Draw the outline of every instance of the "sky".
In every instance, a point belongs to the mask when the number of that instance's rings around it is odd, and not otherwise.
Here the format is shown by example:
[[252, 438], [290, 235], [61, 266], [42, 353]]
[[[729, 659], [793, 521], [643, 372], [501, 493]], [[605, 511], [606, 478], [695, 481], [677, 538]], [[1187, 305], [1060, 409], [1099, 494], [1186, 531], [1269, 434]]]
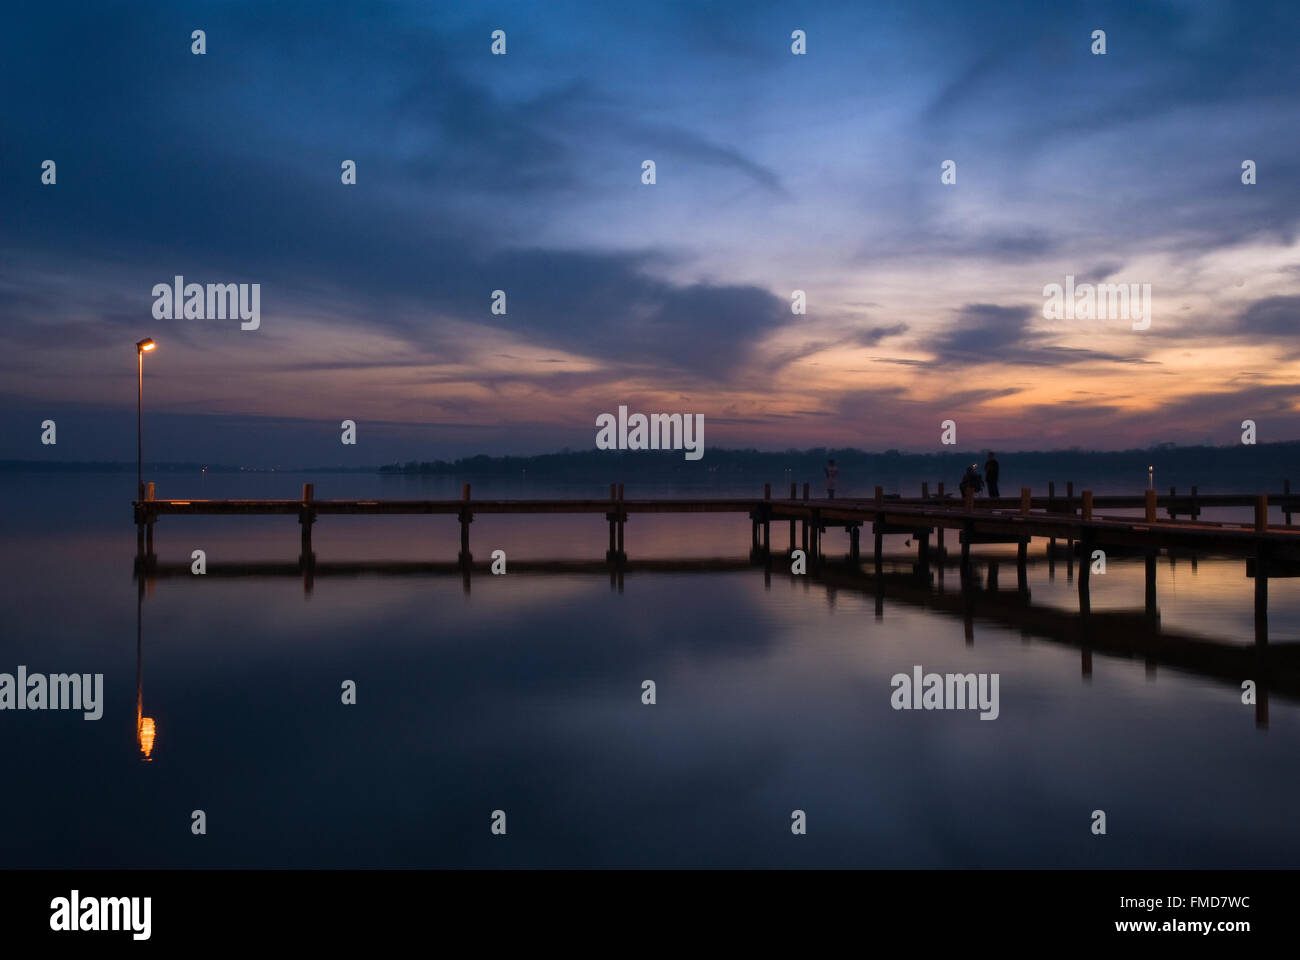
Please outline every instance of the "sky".
[[[954, 420], [960, 448], [1034, 449], [1240, 442], [1242, 420], [1256, 420], [1259, 442], [1300, 439], [1300, 249], [1299, 19], [1291, 2], [975, 3], [562, 2], [484, 3], [390, 2], [52, 3], [5, 8], [0, 47], [0, 459], [130, 460], [135, 450], [136, 340], [151, 335], [160, 347], [144, 359], [146, 459], [292, 465], [360, 464], [595, 447], [596, 416], [619, 409], [704, 415], [707, 446], [941, 450], [942, 421]], [[153, 287], [181, 275], [187, 282], [260, 284], [260, 327], [214, 318], [155, 319]], [[1150, 328], [1136, 330], [1128, 318], [1046, 318], [1044, 287], [1075, 282], [1151, 284]], [[357, 422], [357, 444], [340, 444], [342, 420]], [[41, 444], [43, 420], [57, 421], [57, 444]], [[492, 55], [492, 31], [505, 31], [506, 54]], [[492, 313], [493, 290], [506, 291], [506, 314]], [[205, 30], [206, 53], [191, 53], [193, 30]], [[56, 161], [56, 183], [42, 184], [43, 161]], [[343, 161], [356, 162], [356, 184], [342, 183]], [[792, 52], [793, 31], [805, 31], [806, 54]], [[793, 291], [805, 292], [806, 314], [792, 312]], [[1256, 183], [1241, 182], [1245, 160], [1255, 162]]]

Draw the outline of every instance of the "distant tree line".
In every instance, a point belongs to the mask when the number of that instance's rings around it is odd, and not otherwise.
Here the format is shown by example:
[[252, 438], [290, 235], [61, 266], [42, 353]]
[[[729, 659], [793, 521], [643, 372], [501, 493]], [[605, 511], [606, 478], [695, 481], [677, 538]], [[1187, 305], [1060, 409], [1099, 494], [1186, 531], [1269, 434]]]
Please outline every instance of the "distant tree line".
[[[606, 477], [613, 481], [643, 478], [687, 480], [723, 476], [766, 477], [773, 483], [803, 481], [821, 482], [823, 465], [833, 457], [845, 477], [931, 477], [954, 490], [963, 469], [971, 463], [984, 464], [986, 449], [927, 453], [869, 452], [854, 448], [814, 448], [779, 452], [712, 448], [699, 462], [686, 462], [679, 451], [570, 451], [527, 457], [481, 455], [453, 460], [413, 461], [379, 467], [385, 474], [520, 476], [554, 479]], [[1016, 477], [1056, 477], [1060, 480], [1132, 475], [1135, 484], [1144, 483], [1148, 464], [1156, 467], [1157, 486], [1179, 477], [1183, 483], [1227, 475], [1277, 488], [1284, 477], [1293, 477], [1300, 489], [1300, 441], [1224, 447], [1164, 445], [1119, 451], [1060, 450], [1046, 451], [995, 451], [1003, 467], [1003, 479], [1014, 487]]]

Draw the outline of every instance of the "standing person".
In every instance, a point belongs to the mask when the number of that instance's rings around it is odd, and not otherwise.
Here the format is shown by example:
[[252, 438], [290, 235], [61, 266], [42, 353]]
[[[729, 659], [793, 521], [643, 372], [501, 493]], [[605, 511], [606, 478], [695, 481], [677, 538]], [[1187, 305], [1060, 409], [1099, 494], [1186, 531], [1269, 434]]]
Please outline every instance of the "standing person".
[[999, 470], [999, 464], [996, 459], [993, 451], [989, 451], [987, 460], [984, 466], [984, 477], [988, 492], [989, 498], [996, 498], [1000, 496], [998, 488]]
[[835, 460], [831, 457], [824, 468], [828, 499], [834, 499], [838, 473], [838, 468]]
[[983, 487], [983, 482], [978, 472], [977, 464], [973, 463], [967, 467], [959, 485], [959, 489], [963, 497], [964, 497], [968, 489], [977, 495]]

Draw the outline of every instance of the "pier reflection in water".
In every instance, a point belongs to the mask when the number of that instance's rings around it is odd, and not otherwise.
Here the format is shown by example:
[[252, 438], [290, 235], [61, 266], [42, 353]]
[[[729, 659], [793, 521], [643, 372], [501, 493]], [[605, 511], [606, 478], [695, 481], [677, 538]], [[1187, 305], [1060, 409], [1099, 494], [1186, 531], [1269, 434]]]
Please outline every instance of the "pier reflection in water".
[[[9, 516], [0, 553], [11, 588], [0, 599], [13, 665], [105, 673], [102, 721], [30, 712], [8, 714], [0, 756], [24, 787], [0, 793], [0, 818], [24, 827], [0, 837], [0, 858], [15, 866], [1020, 866], [1299, 866], [1299, 719], [1290, 649], [1300, 626], [1296, 581], [1277, 580], [1267, 653], [1257, 649], [1242, 559], [1162, 557], [1156, 565], [1157, 617], [1147, 618], [1146, 558], [1112, 556], [1105, 576], [1092, 575], [1088, 623], [1078, 608], [1079, 557], [1032, 542], [1021, 578], [1016, 545], [977, 545], [966, 572], [933, 549], [928, 578], [917, 573], [915, 541], [889, 535], [877, 578], [868, 535], [857, 569], [836, 562], [851, 546], [842, 529], [821, 537], [825, 562], [796, 577], [783, 555], [713, 559], [720, 545], [747, 545], [748, 517], [631, 517], [624, 564], [605, 563], [606, 520], [475, 518], [476, 563], [456, 563], [455, 523], [442, 518], [332, 518], [311, 563], [280, 562], [299, 532], [280, 521], [169, 517], [149, 565], [131, 570], [134, 535], [121, 512], [122, 493], [77, 481], [21, 490], [33, 517]], [[913, 669], [1000, 674], [1001, 714], [991, 722], [964, 711], [894, 711], [889, 678]], [[489, 833], [491, 810], [509, 812], [509, 837]], [[490, 574], [490, 553], [499, 546], [510, 556], [505, 577]], [[808, 811], [809, 834], [791, 838], [791, 810]], [[1106, 809], [1111, 833], [1094, 838], [1089, 814]], [[194, 809], [207, 812], [208, 835], [189, 832]], [[207, 551], [207, 573], [191, 573], [193, 549]], [[657, 682], [657, 704], [641, 704], [644, 680]], [[341, 703], [342, 682], [356, 682], [356, 706]], [[1254, 704], [1243, 703], [1243, 679], [1260, 689]], [[383, 495], [357, 481], [356, 497]], [[771, 536], [786, 546], [787, 520]]]
[[[1020, 632], [1021, 636], [1051, 640], [1079, 648], [1081, 676], [1091, 679], [1094, 652], [1143, 661], [1149, 678], [1155, 679], [1158, 666], [1172, 667], [1240, 689], [1245, 680], [1254, 684], [1256, 726], [1267, 730], [1270, 692], [1300, 703], [1300, 642], [1247, 645], [1161, 627], [1155, 588], [1156, 562], [1144, 557], [1145, 604], [1141, 609], [1093, 611], [1085, 598], [1077, 611], [1033, 602], [1028, 585], [1030, 568], [1046, 566], [1049, 583], [1055, 581], [1057, 550], [1053, 545], [1043, 557], [1016, 556], [1014, 588], [1001, 588], [999, 558], [953, 560], [940, 556], [921, 564], [897, 557], [873, 571], [853, 562], [821, 559], [802, 575], [791, 573], [789, 557], [757, 555], [679, 560], [524, 560], [509, 563], [510, 577], [607, 576], [611, 587], [622, 594], [628, 574], [711, 574], [761, 571], [765, 587], [770, 590], [774, 575], [824, 590], [832, 607], [840, 591], [872, 596], [876, 618], [882, 618], [886, 599], [963, 621], [965, 642], [973, 646], [977, 621]], [[218, 562], [206, 566], [206, 579], [300, 578], [305, 596], [311, 595], [317, 579], [366, 577], [455, 577], [469, 595], [474, 578], [491, 576], [492, 563], [396, 561], [321, 561], [306, 553], [294, 562]], [[133, 566], [140, 599], [157, 581], [197, 581], [190, 563], [160, 563], [155, 556], [137, 557]], [[153, 720], [144, 717], [140, 723], [142, 751], [147, 758], [153, 743]], [[944, 571], [953, 567], [960, 578], [956, 589], [946, 590]], [[1074, 579], [1074, 554], [1065, 551], [1067, 582]]]

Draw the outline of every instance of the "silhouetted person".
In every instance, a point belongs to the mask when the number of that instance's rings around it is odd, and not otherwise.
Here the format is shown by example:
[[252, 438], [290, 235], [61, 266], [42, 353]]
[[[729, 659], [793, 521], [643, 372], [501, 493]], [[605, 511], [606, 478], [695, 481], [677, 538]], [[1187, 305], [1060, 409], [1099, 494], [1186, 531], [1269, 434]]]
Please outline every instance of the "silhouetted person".
[[998, 488], [999, 472], [999, 464], [993, 452], [989, 451], [987, 460], [984, 466], [984, 478], [987, 486], [988, 496], [991, 498], [996, 498], [1000, 496]]
[[978, 472], [977, 464], [972, 463], [967, 468], [959, 484], [959, 489], [964, 499], [967, 490], [970, 489], [973, 493], [978, 494], [981, 490], [983, 486], [983, 482]]
[[827, 464], [824, 468], [828, 499], [834, 498], [838, 475], [838, 468], [833, 458], [828, 460]]

